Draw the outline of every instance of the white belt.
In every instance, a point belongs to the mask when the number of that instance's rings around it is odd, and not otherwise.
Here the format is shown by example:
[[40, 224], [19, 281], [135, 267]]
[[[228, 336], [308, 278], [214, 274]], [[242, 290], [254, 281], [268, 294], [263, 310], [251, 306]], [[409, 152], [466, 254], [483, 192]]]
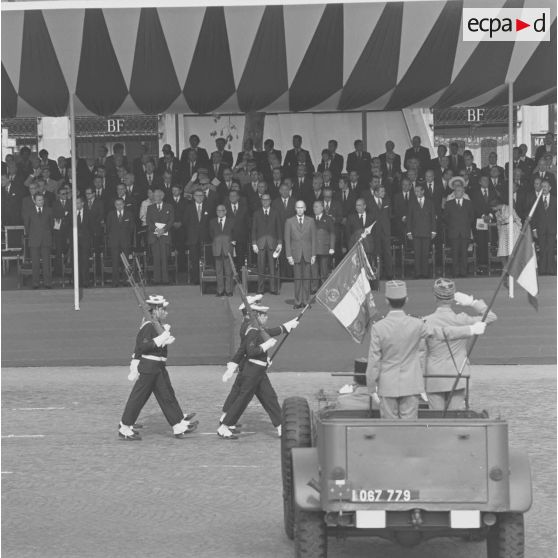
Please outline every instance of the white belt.
[[266, 367], [268, 366], [268, 362], [266, 361], [262, 361], [254, 359], [248, 359], [248, 361], [255, 364], [261, 366]]
[[166, 362], [167, 358], [165, 357], [161, 357], [153, 355], [142, 355], [141, 358], [156, 361]]

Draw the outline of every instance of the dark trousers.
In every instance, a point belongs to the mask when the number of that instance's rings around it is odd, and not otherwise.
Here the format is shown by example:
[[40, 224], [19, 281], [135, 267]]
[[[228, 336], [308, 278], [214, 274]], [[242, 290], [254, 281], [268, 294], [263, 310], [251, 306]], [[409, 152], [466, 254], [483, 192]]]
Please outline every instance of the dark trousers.
[[488, 266], [489, 256], [489, 235], [488, 231], [481, 230], [477, 230], [475, 233], [475, 238], [477, 246], [477, 261], [478, 265], [483, 266]]
[[415, 266], [415, 278], [423, 277], [424, 278], [428, 277], [429, 273], [428, 266], [428, 261], [431, 243], [430, 238], [417, 237], [413, 237], [414, 258]]
[[293, 276], [293, 267], [288, 263], [285, 250], [283, 249], [280, 254], [278, 260], [279, 258], [279, 273], [281, 278], [286, 278], [291, 279]]
[[236, 424], [252, 399], [256, 395], [270, 418], [273, 425], [278, 427], [281, 423], [281, 410], [278, 401], [277, 394], [273, 388], [266, 372], [266, 368], [249, 362], [246, 362], [241, 372], [239, 372], [237, 379], [239, 384], [235, 390], [235, 395], [228, 404], [228, 408], [222, 407], [227, 414], [223, 421], [224, 425], [231, 426]]
[[89, 285], [90, 271], [90, 262], [89, 260], [91, 252], [91, 244], [87, 239], [82, 241], [78, 241], [78, 253], [79, 275], [79, 279], [80, 285], [86, 287]]
[[67, 256], [69, 249], [71, 245], [71, 231], [54, 230], [53, 233], [55, 248], [55, 252], [56, 256], [55, 261], [55, 273], [61, 276], [62, 274], [62, 259]]
[[329, 275], [330, 271], [330, 263], [331, 257], [328, 255], [317, 255], [314, 265], [312, 267], [312, 280], [311, 287], [313, 292], [317, 291], [321, 284], [326, 280]]
[[311, 267], [310, 262], [305, 261], [302, 256], [300, 261], [294, 263], [294, 288], [295, 304], [297, 305], [309, 303], [310, 293]]
[[269, 288], [270, 292], [277, 292], [278, 290], [276, 275], [275, 259], [273, 257], [274, 250], [270, 248], [262, 248], [258, 250], [257, 259], [258, 281], [257, 293], [263, 293], [264, 291], [266, 279], [266, 264], [268, 268], [268, 272]]
[[539, 233], [538, 238], [540, 252], [539, 259], [539, 272], [542, 274], [556, 275], [556, 263], [554, 255], [556, 248], [556, 237], [553, 235]]
[[242, 266], [244, 266], [246, 261], [247, 247], [247, 241], [237, 241], [236, 246], [235, 244], [234, 251], [235, 255], [233, 259], [235, 264], [236, 269], [239, 273]]
[[153, 281], [157, 283], [163, 282], [168, 284], [168, 264], [169, 246], [168, 242], [157, 239], [151, 244], [151, 248], [153, 264]]
[[467, 274], [467, 254], [468, 240], [467, 238], [459, 237], [450, 240], [452, 249], [453, 269], [453, 273], [454, 277], [465, 277]]
[[194, 284], [199, 284], [200, 280], [200, 266], [201, 246], [199, 242], [194, 244], [188, 244], [190, 270], [189, 271], [190, 281]]
[[153, 392], [161, 409], [168, 423], [172, 426], [176, 425], [183, 419], [184, 415], [175, 395], [167, 369], [162, 365], [159, 372], [151, 373], [140, 373], [139, 377], [136, 381], [129, 396], [121, 421], [124, 425], [131, 426], [135, 423], [142, 409]]
[[228, 255], [222, 255], [218, 256], [215, 256], [215, 263], [217, 286], [217, 294], [232, 293], [232, 285], [233, 277], [231, 265]]
[[186, 261], [185, 252], [186, 248], [184, 232], [182, 227], [171, 230], [171, 235], [173, 246], [177, 253], [177, 265], [179, 271], [184, 271], [186, 268]]
[[51, 246], [44, 246], [37, 247], [29, 247], [31, 257], [33, 286], [39, 286], [40, 280], [40, 275], [41, 259], [42, 261], [43, 280], [45, 286], [50, 286], [52, 282], [50, 256]]
[[391, 249], [391, 238], [383, 234], [378, 234], [374, 239], [374, 255], [380, 257], [382, 275], [389, 279], [391, 279], [393, 275]]
[[345, 228], [341, 225], [336, 225], [335, 228], [335, 252], [333, 266], [337, 266], [343, 258], [346, 251], [347, 243], [345, 237]]
[[112, 264], [112, 286], [120, 284], [120, 271], [123, 266], [122, 263], [120, 254], [124, 253], [127, 258], [129, 257], [130, 248], [129, 246], [121, 245], [115, 244], [117, 245], [111, 245], [110, 248]]

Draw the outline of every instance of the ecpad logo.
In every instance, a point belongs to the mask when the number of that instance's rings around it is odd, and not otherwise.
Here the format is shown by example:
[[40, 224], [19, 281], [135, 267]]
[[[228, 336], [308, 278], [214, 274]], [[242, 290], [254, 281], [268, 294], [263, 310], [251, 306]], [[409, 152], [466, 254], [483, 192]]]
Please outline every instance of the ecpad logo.
[[550, 8], [525, 8], [521, 9], [483, 8], [464, 8], [462, 22], [463, 40], [468, 42], [491, 41], [537, 41], [550, 41]]

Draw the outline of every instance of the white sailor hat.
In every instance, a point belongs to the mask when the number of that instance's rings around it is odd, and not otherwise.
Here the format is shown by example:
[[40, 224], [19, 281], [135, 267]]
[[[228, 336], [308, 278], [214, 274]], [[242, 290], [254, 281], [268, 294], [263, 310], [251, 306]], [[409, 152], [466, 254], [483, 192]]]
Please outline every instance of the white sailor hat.
[[465, 187], [465, 181], [462, 176], [455, 176], [450, 179], [450, 180], [448, 184], [451, 189], [453, 189], [458, 185]]
[[161, 295], [150, 295], [148, 299], [145, 301], [148, 305], [155, 306], [159, 306], [165, 308], [169, 305], [168, 301]]
[[258, 313], [266, 313], [269, 311], [269, 307], [267, 306], [256, 304], [252, 304], [251, 306], [252, 310]]
[[[253, 307], [253, 304], [262, 300], [263, 296], [263, 294], [258, 294], [256, 295], [248, 295], [246, 298], [251, 307]], [[245, 304], [241, 303], [240, 307], [239, 305], [239, 310], [244, 310], [245, 308]]]

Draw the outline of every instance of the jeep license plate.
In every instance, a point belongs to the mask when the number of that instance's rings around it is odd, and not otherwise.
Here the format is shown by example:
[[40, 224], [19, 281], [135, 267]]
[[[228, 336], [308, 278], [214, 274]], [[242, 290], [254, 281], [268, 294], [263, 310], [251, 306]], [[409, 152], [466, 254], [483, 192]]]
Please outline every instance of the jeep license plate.
[[357, 490], [353, 489], [351, 495], [351, 502], [408, 502], [420, 499], [419, 498], [419, 490], [403, 489], [366, 489]]

